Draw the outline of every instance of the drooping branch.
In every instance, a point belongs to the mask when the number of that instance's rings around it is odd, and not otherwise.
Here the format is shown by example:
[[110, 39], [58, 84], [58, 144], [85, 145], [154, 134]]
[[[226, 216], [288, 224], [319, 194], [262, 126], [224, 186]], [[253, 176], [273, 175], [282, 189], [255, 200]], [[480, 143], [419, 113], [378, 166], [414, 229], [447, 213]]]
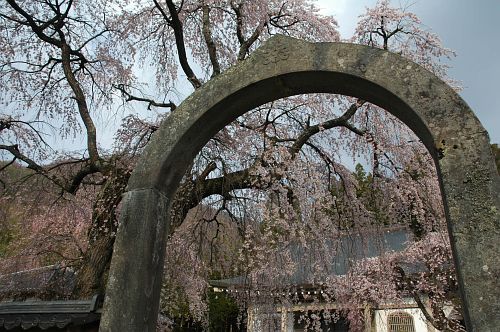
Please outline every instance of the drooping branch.
[[[40, 25], [35, 21], [34, 17], [27, 12], [22, 8], [19, 5], [15, 0], [7, 0], [8, 4], [19, 14], [26, 20], [22, 21], [18, 19], [4, 15], [2, 16], [10, 20], [23, 25], [29, 26], [38, 38], [43, 41], [59, 48], [62, 48], [65, 43], [62, 39], [55, 38], [53, 33], [48, 34], [44, 31], [51, 26], [57, 32], [61, 32], [72, 6], [73, 0], [69, 1], [66, 9], [63, 13], [59, 10], [53, 10], [56, 14], [53, 18]], [[75, 56], [83, 63], [87, 63], [88, 61], [83, 54], [78, 50], [69, 48], [70, 55]]]
[[46, 169], [45, 169], [40, 165], [19, 150], [19, 146], [17, 145], [0, 145], [0, 150], [4, 150], [10, 153], [17, 159], [22, 161], [27, 164], [27, 168], [32, 170], [37, 173], [42, 175], [53, 182], [61, 188], [64, 189], [65, 185], [62, 180], [53, 175], [49, 174]]
[[[61, 47], [61, 41], [53, 37], [47, 35], [43, 32], [49, 25], [45, 25], [39, 26], [36, 22], [33, 17], [17, 4], [16, 0], [7, 0], [8, 4], [18, 13], [26, 20], [24, 25], [28, 25], [33, 31], [41, 40], [58, 47]], [[56, 18], [53, 19], [46, 22], [48, 23], [53, 21], [58, 19]]]
[[20, 125], [24, 125], [30, 128], [44, 145], [49, 146], [49, 145], [44, 139], [39, 131], [35, 129], [34, 125], [32, 124], [39, 123], [48, 124], [44, 121], [25, 121], [9, 118], [0, 119], [0, 134], [3, 130], [8, 129], [6, 130], [11, 129]]
[[44, 167], [33, 160], [21, 152], [18, 145], [0, 145], [0, 150], [6, 150], [14, 156], [14, 160], [3, 167], [0, 170], [1, 171], [11, 165], [16, 159], [26, 163], [28, 169], [30, 169], [48, 179], [64, 191], [71, 194], [76, 194], [81, 184], [88, 175], [94, 174], [103, 170], [103, 167], [98, 166], [88, 160], [78, 160], [73, 163], [86, 163], [78, 171], [70, 176], [67, 180], [62, 177], [58, 177], [53, 171], [57, 168], [60, 168], [68, 163], [59, 163], [55, 166], [50, 168]]
[[[218, 177], [211, 178], [207, 178], [208, 174], [213, 171], [216, 167], [215, 163], [210, 163], [196, 180], [189, 180], [181, 187], [176, 195], [178, 202], [184, 200], [183, 206], [195, 207], [203, 199], [212, 195], [219, 195], [223, 197], [228, 197], [231, 191], [245, 189], [265, 189], [270, 183], [263, 183], [261, 178], [253, 171], [255, 167], [265, 163], [262, 159], [257, 158], [252, 165], [244, 169], [224, 174]], [[311, 137], [323, 130], [326, 130], [342, 126], [347, 128], [359, 135], [364, 135], [364, 131], [354, 127], [347, 122], [366, 101], [359, 100], [350, 106], [346, 112], [339, 117], [313, 126], [307, 126], [297, 138], [293, 139], [282, 140], [276, 139], [275, 142], [293, 142], [289, 149], [292, 159], [296, 157], [297, 153], [307, 144]], [[277, 174], [273, 174], [271, 182], [281, 177]], [[188, 194], [188, 188], [193, 188], [196, 194]], [[328, 158], [326, 161], [331, 162]]]
[[59, 3], [58, 1], [54, 4], [47, 2], [47, 4], [52, 10], [55, 14], [55, 15], [52, 19], [47, 21], [41, 28], [44, 29], [49, 26], [53, 24], [57, 31], [58, 30], [62, 28], [64, 25], [64, 21], [68, 16], [70, 10], [72, 6], [73, 0], [69, 0], [63, 13], [61, 10], [61, 6], [64, 2]]
[[[75, 76], [72, 66], [73, 61], [72, 56], [76, 56], [81, 66], [89, 62], [79, 50], [73, 50], [67, 42], [63, 28], [70, 9], [72, 5], [72, 1], [68, 1], [66, 10], [62, 11], [58, 5], [48, 4], [55, 14], [54, 18], [47, 21], [40, 25], [35, 21], [34, 17], [27, 12], [17, 4], [15, 0], [8, 0], [9, 5], [19, 14], [25, 19], [27, 24], [39, 39], [57, 47], [61, 50], [61, 61], [65, 77], [74, 94], [80, 116], [85, 126], [87, 135], [87, 147], [91, 161], [96, 164], [100, 158], [97, 147], [97, 137], [95, 125], [89, 111], [85, 95], [81, 86]], [[55, 33], [48, 34], [44, 31], [51, 26]]]
[[[64, 191], [75, 195], [81, 184], [87, 176], [102, 171], [106, 168], [104, 164], [96, 164], [87, 159], [82, 159], [67, 161], [61, 161], [52, 166], [45, 166], [40, 164], [21, 152], [18, 144], [11, 145], [0, 145], [0, 150], [6, 150], [14, 156], [13, 161], [18, 160], [26, 163], [28, 169], [30, 169], [50, 180]], [[21, 120], [7, 118], [0, 120], [0, 132], [3, 130], [13, 130], [20, 125], [28, 126], [40, 140], [43, 144], [48, 145], [43, 138], [41, 133], [33, 126], [33, 123], [39, 123], [48, 124], [43, 121], [26, 122]], [[55, 171], [70, 164], [73, 165], [78, 164], [82, 164], [78, 171], [72, 174], [68, 171], [65, 171], [65, 176], [58, 176]], [[0, 169], [0, 172], [12, 164], [12, 161]]]
[[29, 169], [31, 169], [42, 174], [46, 171], [39, 165], [34, 161], [25, 155], [20, 152], [18, 145], [0, 145], [0, 150], [5, 150], [9, 152], [15, 157], [20, 160], [21, 160], [27, 164]]
[[399, 266], [394, 267], [396, 273], [398, 273], [400, 277], [405, 284], [406, 287], [410, 292], [417, 305], [425, 317], [427, 321], [437, 329], [442, 330], [443, 328], [442, 324], [438, 324], [435, 320], [433, 316], [429, 313], [427, 308], [421, 299], [417, 291], [412, 284], [411, 278], [407, 276], [403, 268]]

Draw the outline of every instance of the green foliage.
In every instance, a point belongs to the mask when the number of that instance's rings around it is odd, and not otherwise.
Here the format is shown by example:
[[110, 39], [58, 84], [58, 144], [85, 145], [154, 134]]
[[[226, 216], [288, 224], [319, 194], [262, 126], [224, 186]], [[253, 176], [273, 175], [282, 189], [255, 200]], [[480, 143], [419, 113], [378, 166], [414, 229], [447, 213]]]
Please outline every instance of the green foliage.
[[15, 207], [11, 202], [7, 201], [0, 201], [2, 205], [0, 208], [0, 258], [5, 258], [15, 254], [14, 251], [16, 250], [13, 245], [18, 244], [20, 238], [22, 226], [20, 220], [19, 215], [15, 213]]
[[[3, 170], [0, 185], [0, 258], [8, 257], [11, 251], [9, 246], [18, 238], [20, 225], [19, 224], [19, 218], [15, 212], [20, 207], [16, 207], [12, 201], [12, 197], [15, 193], [15, 187], [6, 185], [6, 183], [14, 182], [30, 174], [30, 171], [16, 164], [14, 164]], [[8, 163], [0, 160], [0, 169]]]
[[[391, 221], [380, 202], [380, 197], [385, 194], [381, 189], [374, 186], [373, 177], [371, 173], [367, 173], [362, 165], [358, 163], [355, 167], [354, 176], [357, 182], [357, 187], [356, 191], [357, 197], [363, 200], [365, 207], [375, 215], [376, 222], [387, 226]], [[423, 238], [425, 230], [414, 213], [412, 212], [413, 208], [413, 203], [410, 209], [409, 222], [408, 227], [410, 228], [417, 239]], [[413, 181], [417, 181], [423, 175], [416, 169], [407, 169], [406, 171]], [[401, 220], [400, 222], [408, 223], [407, 218], [405, 221]]]
[[357, 191], [356, 189], [357, 195], [358, 197], [369, 196], [370, 196], [372, 190], [373, 178], [371, 174], [372, 173], [366, 173], [363, 166], [359, 163], [357, 163], [355, 167], [355, 169], [354, 176], [358, 184]]
[[374, 186], [374, 181], [372, 173], [367, 173], [364, 168], [361, 164], [357, 163], [355, 167], [354, 177], [357, 183], [356, 193], [357, 197], [361, 199], [364, 203], [365, 207], [374, 214], [376, 222], [385, 225], [389, 224], [389, 218], [385, 212], [385, 210], [380, 203], [380, 199], [384, 194], [381, 189]]
[[239, 308], [234, 299], [230, 297], [225, 293], [221, 292], [216, 292], [210, 291], [208, 295], [209, 303], [209, 331], [217, 332], [234, 331], [238, 331], [238, 322]]
[[2, 258], [8, 255], [9, 253], [9, 246], [13, 241], [16, 237], [16, 232], [11, 228], [5, 227], [5, 225], [0, 225], [0, 258]]
[[[240, 311], [238, 306], [235, 300], [225, 293], [221, 292], [215, 292], [211, 290], [207, 293], [208, 301], [208, 306], [209, 310], [208, 315], [208, 331], [216, 332], [235, 331], [239, 331], [238, 324], [238, 319]], [[166, 314], [174, 320], [173, 332], [182, 332], [205, 331], [207, 330], [201, 322], [197, 322], [191, 315], [187, 301], [176, 301], [177, 309]]]

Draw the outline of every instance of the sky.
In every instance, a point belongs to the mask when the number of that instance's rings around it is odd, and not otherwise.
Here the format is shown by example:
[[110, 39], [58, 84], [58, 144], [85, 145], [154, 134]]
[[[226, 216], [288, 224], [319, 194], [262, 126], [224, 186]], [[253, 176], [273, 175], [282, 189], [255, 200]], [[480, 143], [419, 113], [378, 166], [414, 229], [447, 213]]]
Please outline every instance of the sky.
[[[392, 4], [396, 6], [400, 4], [404, 7], [409, 6], [409, 11], [414, 12], [421, 20], [424, 25], [440, 37], [444, 46], [455, 51], [457, 56], [450, 61], [450, 77], [461, 82], [463, 89], [460, 94], [474, 112], [488, 132], [492, 143], [500, 143], [500, 98], [495, 97], [496, 93], [500, 94], [500, 64], [499, 60], [500, 56], [500, 24], [498, 20], [500, 16], [500, 0], [422, 0], [404, 1], [392, 0]], [[364, 12], [366, 6], [373, 7], [377, 0], [319, 0], [317, 2], [324, 15], [333, 15], [339, 23], [339, 28], [342, 38], [348, 38], [353, 35], [358, 16]]]
[[[462, 83], [463, 90], [459, 93], [475, 113], [488, 132], [492, 143], [500, 143], [500, 98], [495, 98], [496, 93], [500, 93], [500, 64], [497, 60], [500, 56], [500, 46], [498, 33], [500, 29], [497, 21], [500, 16], [500, 0], [391, 0], [393, 6], [400, 6], [407, 7], [418, 16], [426, 27], [437, 34], [442, 40], [444, 46], [456, 51], [457, 56], [450, 61], [451, 67], [449, 73], [451, 78], [458, 80]], [[333, 15], [339, 23], [339, 28], [342, 38], [346, 39], [352, 36], [359, 16], [365, 11], [366, 6], [373, 7], [378, 0], [317, 0], [317, 4], [321, 8], [324, 15]], [[119, 122], [118, 115], [115, 114], [101, 120], [99, 127], [100, 142], [104, 148], [111, 148], [115, 131]], [[71, 142], [59, 142], [55, 135], [53, 138], [55, 146], [64, 149], [77, 150], [85, 146], [85, 138], [82, 134]], [[190, 89], [182, 97], [187, 97]]]

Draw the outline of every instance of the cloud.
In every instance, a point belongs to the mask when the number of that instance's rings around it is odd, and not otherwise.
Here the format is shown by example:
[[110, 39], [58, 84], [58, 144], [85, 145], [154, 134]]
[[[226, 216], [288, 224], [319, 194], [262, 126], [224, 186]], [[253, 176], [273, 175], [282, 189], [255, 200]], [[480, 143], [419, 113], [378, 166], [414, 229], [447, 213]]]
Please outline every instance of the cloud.
[[345, 14], [347, 7], [348, 1], [346, 0], [316, 0], [317, 4], [320, 9], [321, 9], [321, 13], [325, 15], [332, 15], [338, 18], [338, 16]]

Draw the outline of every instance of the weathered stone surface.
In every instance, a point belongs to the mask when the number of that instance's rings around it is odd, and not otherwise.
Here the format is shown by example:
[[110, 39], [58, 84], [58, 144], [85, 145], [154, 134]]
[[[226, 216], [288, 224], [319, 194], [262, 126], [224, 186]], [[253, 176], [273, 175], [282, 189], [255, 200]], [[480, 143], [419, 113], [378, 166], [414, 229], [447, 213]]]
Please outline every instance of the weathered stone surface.
[[[101, 331], [152, 331], [153, 322], [139, 326], [138, 319], [154, 320], [159, 290], [160, 269], [153, 268], [152, 257], [163, 258], [163, 241], [151, 248], [152, 243], [163, 236], [165, 226], [160, 226], [163, 216], [154, 214], [155, 209], [141, 210], [142, 205], [150, 207], [171, 198], [187, 166], [206, 142], [225, 125], [252, 108], [272, 100], [296, 94], [318, 92], [345, 94], [358, 97], [383, 107], [403, 121], [419, 136], [435, 159], [441, 180], [453, 250], [466, 309], [466, 321], [469, 331], [481, 332], [496, 331], [500, 323], [500, 261], [500, 182], [490, 150], [488, 135], [474, 114], [456, 92], [435, 76], [416, 64], [390, 52], [364, 46], [341, 43], [312, 43], [281, 36], [272, 38], [246, 60], [207, 83], [184, 101], [155, 134], [129, 181], [126, 204], [128, 212], [124, 214], [116, 242]], [[145, 285], [155, 284], [151, 295], [142, 294]], [[153, 283], [145, 284], [154, 274], [158, 274]], [[119, 322], [128, 322], [128, 328], [123, 329]], [[132, 206], [145, 213], [131, 211]]]
[[155, 331], [161, 288], [167, 226], [166, 220], [167, 198], [160, 192], [153, 189], [141, 189], [127, 192], [124, 197], [121, 215], [121, 223], [117, 236], [120, 240], [115, 242], [114, 251], [103, 314], [100, 325], [100, 331]]

